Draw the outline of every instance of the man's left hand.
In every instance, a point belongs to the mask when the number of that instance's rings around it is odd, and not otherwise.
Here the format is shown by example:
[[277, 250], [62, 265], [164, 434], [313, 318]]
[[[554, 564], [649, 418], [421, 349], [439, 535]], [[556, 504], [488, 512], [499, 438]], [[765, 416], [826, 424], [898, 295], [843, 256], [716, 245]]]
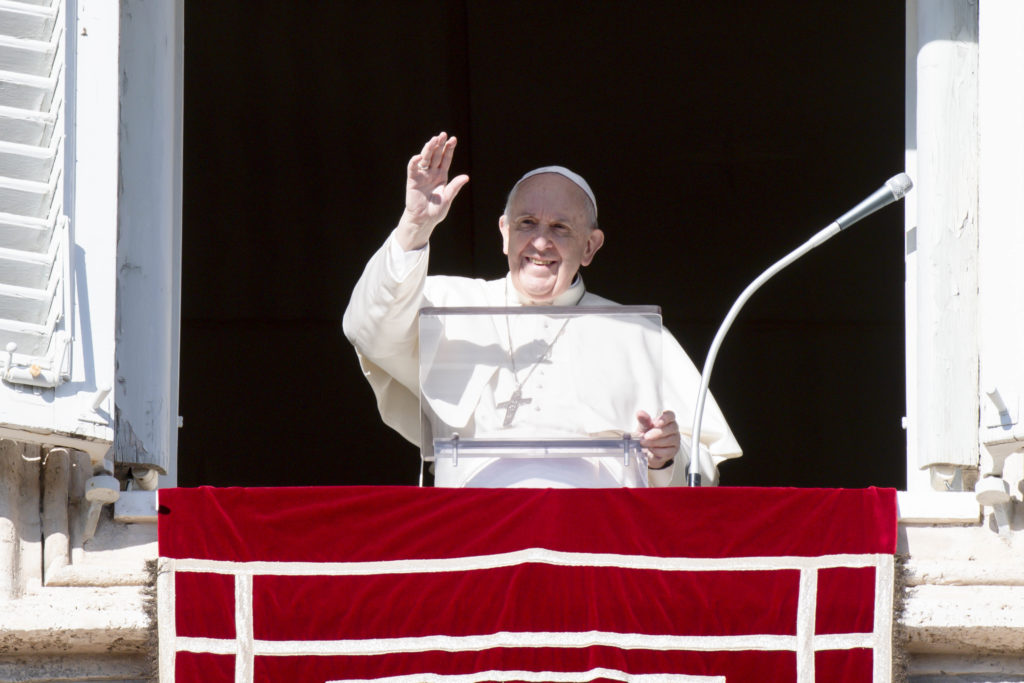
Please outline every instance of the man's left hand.
[[637, 412], [637, 418], [639, 425], [637, 436], [648, 453], [648, 468], [659, 469], [665, 466], [677, 453], [680, 447], [681, 441], [679, 429], [674, 413], [669, 410], [663, 411], [657, 419], [652, 419], [649, 414], [642, 410]]

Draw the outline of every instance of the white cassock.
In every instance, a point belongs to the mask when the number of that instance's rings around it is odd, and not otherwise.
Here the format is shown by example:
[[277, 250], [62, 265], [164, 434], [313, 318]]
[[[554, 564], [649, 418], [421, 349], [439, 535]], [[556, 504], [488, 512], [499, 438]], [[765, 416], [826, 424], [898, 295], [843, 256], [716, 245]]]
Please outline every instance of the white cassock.
[[[461, 459], [456, 467], [448, 459], [435, 462], [435, 485], [454, 487], [601, 487], [682, 485], [692, 448], [687, 437], [700, 380], [699, 373], [672, 335], [663, 330], [659, 344], [644, 343], [643, 334], [623, 340], [627, 355], [612, 362], [589, 355], [587, 340], [595, 338], [594, 325], [604, 325], [599, 336], [638, 334], [603, 318], [577, 317], [564, 324], [556, 318], [513, 315], [473, 333], [467, 376], [447, 385], [448, 396], [427, 396], [426, 420], [421, 420], [419, 365], [418, 311], [424, 307], [494, 307], [522, 305], [508, 278], [491, 281], [445, 276], [427, 276], [428, 248], [404, 253], [391, 236], [367, 264], [344, 315], [344, 332], [356, 348], [360, 364], [375, 394], [382, 420], [414, 444], [430, 443], [431, 429], [444, 436], [455, 430], [463, 437], [531, 438], [540, 432], [545, 435], [619, 437], [636, 429], [636, 409], [644, 409], [655, 418], [664, 409], [673, 410], [684, 436], [673, 467], [649, 471], [642, 462], [624, 466], [621, 458]], [[742, 452], [712, 396], [707, 398], [701, 432], [700, 467], [703, 484], [718, 483], [717, 465], [723, 460], [740, 456]], [[613, 302], [585, 291], [580, 278], [553, 303], [557, 305], [616, 306]], [[506, 402], [518, 385], [530, 402], [518, 407], [510, 424], [505, 424]], [[509, 363], [509, 349], [515, 349], [516, 372]]]

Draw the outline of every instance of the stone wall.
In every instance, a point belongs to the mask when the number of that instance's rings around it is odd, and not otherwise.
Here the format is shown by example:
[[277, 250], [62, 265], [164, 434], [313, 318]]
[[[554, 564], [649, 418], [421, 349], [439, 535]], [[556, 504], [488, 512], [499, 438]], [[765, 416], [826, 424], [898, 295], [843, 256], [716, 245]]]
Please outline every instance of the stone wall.
[[958, 526], [948, 525], [901, 524], [899, 532], [900, 553], [906, 557], [906, 581], [904, 609], [901, 621], [905, 638], [909, 680], [915, 683], [998, 683], [1024, 681], [1024, 509], [1016, 502], [1008, 525], [998, 523], [991, 509], [975, 524]]
[[87, 454], [63, 448], [48, 449], [3, 439], [0, 443], [0, 663], [0, 682], [34, 680], [57, 681], [149, 681], [153, 670], [147, 586], [152, 583], [146, 562], [156, 558], [156, 525], [151, 521], [142, 523], [115, 521], [112, 505], [101, 505], [95, 531], [89, 529], [90, 501], [85, 497], [95, 473]]

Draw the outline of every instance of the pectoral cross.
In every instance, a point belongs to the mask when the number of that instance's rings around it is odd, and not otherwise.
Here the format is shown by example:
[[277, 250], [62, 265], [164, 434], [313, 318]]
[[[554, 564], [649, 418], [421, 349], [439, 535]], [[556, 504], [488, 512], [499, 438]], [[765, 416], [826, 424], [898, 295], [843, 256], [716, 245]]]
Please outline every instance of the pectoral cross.
[[512, 422], [518, 409], [521, 405], [525, 405], [531, 403], [532, 399], [523, 397], [521, 388], [517, 388], [510, 397], [509, 400], [496, 404], [496, 408], [505, 408], [505, 414], [503, 426], [509, 426]]

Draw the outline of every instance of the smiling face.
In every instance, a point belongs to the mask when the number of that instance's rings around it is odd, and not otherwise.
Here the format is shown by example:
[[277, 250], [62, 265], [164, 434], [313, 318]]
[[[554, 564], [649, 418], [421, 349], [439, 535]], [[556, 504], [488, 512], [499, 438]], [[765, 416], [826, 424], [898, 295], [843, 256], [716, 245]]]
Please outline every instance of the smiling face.
[[549, 304], [570, 287], [579, 268], [590, 264], [604, 240], [603, 231], [594, 227], [594, 213], [586, 194], [572, 181], [556, 173], [542, 173], [526, 179], [515, 189], [503, 216], [499, 220], [504, 252], [507, 256], [513, 286], [529, 301], [536, 304]]

